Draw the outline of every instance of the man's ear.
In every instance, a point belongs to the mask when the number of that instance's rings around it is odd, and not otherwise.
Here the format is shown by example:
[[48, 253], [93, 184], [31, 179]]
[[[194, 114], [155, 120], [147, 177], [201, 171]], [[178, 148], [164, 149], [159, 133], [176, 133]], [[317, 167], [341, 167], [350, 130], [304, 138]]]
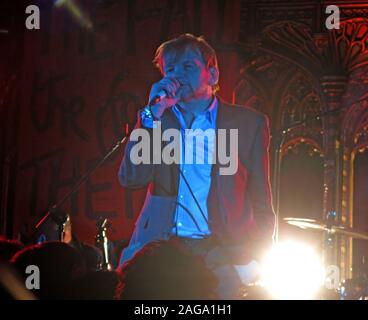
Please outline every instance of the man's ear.
[[210, 76], [209, 83], [212, 86], [218, 83], [219, 77], [219, 72], [217, 68], [215, 67], [209, 67]]

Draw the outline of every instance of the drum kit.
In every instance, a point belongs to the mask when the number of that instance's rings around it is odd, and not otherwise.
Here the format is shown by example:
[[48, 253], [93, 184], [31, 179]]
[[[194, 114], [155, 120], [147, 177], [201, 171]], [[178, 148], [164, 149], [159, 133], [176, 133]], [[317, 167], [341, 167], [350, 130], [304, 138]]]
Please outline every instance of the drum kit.
[[[368, 240], [368, 232], [364, 232], [360, 230], [341, 225], [334, 224], [334, 216], [331, 220], [328, 216], [325, 222], [313, 219], [287, 217], [283, 219], [287, 224], [306, 230], [310, 230], [319, 231], [325, 233], [327, 241], [331, 241], [333, 235], [339, 235], [346, 236], [353, 239], [362, 240]], [[368, 300], [368, 278], [366, 274], [362, 274], [352, 279], [347, 279], [342, 282], [338, 290], [339, 296], [341, 300]]]
[[368, 240], [368, 233], [366, 232], [359, 231], [355, 229], [344, 226], [338, 225], [329, 225], [329, 223], [318, 221], [313, 219], [295, 218], [284, 218], [284, 222], [285, 220], [288, 224], [304, 229], [310, 229], [323, 231], [329, 234], [338, 234], [350, 237], [357, 239]]

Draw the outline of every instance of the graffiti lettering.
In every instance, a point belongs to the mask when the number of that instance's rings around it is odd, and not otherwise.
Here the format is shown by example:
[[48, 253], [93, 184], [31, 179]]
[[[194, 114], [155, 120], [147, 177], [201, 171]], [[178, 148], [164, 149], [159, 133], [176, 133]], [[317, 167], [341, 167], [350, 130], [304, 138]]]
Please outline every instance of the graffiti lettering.
[[[58, 84], [70, 77], [66, 74], [52, 75], [41, 83], [40, 75], [36, 72], [31, 99], [31, 118], [35, 129], [39, 132], [45, 132], [55, 125], [55, 110], [59, 110], [60, 114], [60, 122], [59, 124], [62, 135], [66, 137], [70, 129], [81, 139], [88, 142], [89, 138], [88, 134], [81, 129], [77, 122], [77, 118], [83, 113], [85, 105], [83, 98], [78, 96], [71, 97], [69, 101], [67, 102], [58, 96], [57, 93]], [[43, 110], [45, 104], [46, 104], [45, 111], [41, 114], [40, 110]]]

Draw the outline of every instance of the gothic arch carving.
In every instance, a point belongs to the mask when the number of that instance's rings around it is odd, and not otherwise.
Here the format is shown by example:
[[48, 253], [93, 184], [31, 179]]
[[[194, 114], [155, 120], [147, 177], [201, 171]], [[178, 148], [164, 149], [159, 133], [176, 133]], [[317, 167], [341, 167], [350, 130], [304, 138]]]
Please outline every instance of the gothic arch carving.
[[297, 138], [308, 139], [314, 142], [321, 150], [322, 142], [322, 121], [318, 117], [322, 112], [322, 104], [320, 96], [314, 86], [312, 82], [306, 75], [301, 72], [297, 72], [290, 79], [285, 88], [285, 90], [282, 94], [278, 116], [279, 127], [285, 129], [289, 129], [286, 135], [285, 144]]
[[365, 99], [351, 106], [344, 118], [342, 128], [342, 138], [344, 142], [345, 147], [352, 151], [356, 148], [365, 144], [368, 144], [368, 139], [366, 136], [368, 129], [368, 99]]
[[272, 24], [263, 29], [262, 36], [262, 47], [266, 52], [276, 54], [299, 66], [318, 79], [322, 76], [329, 73], [348, 75], [355, 69], [362, 67], [368, 63], [366, 57], [368, 53], [368, 19], [364, 18], [354, 18], [345, 20], [340, 23], [340, 29], [327, 30], [325, 34], [313, 35], [309, 26], [296, 21], [283, 21]]
[[286, 143], [282, 146], [282, 156], [284, 156], [289, 152], [295, 150], [298, 146], [302, 144], [310, 146], [309, 153], [311, 155], [315, 153], [316, 153], [323, 157], [323, 151], [321, 145], [314, 140], [309, 138], [301, 137], [297, 137], [292, 139], [291, 139]]

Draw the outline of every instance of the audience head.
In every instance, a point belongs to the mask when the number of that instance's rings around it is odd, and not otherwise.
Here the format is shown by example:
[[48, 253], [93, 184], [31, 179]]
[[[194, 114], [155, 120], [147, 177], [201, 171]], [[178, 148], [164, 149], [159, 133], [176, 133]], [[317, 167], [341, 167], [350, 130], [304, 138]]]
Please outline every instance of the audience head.
[[40, 288], [32, 290], [40, 299], [58, 299], [69, 298], [72, 290], [72, 284], [75, 279], [81, 276], [85, 273], [85, 264], [77, 250], [64, 243], [63, 242], [47, 242], [27, 247], [15, 254], [11, 261], [21, 276], [25, 279], [29, 276], [26, 272], [28, 266], [37, 266], [39, 270], [40, 280]]
[[123, 279], [123, 284], [120, 290], [120, 298], [125, 299], [195, 299], [212, 299], [216, 298], [215, 293], [217, 282], [215, 275], [206, 266], [203, 258], [194, 255], [189, 251], [180, 245], [181, 244], [173, 238], [171, 241], [154, 242], [147, 245], [140, 251], [127, 263], [123, 265], [120, 271]]

